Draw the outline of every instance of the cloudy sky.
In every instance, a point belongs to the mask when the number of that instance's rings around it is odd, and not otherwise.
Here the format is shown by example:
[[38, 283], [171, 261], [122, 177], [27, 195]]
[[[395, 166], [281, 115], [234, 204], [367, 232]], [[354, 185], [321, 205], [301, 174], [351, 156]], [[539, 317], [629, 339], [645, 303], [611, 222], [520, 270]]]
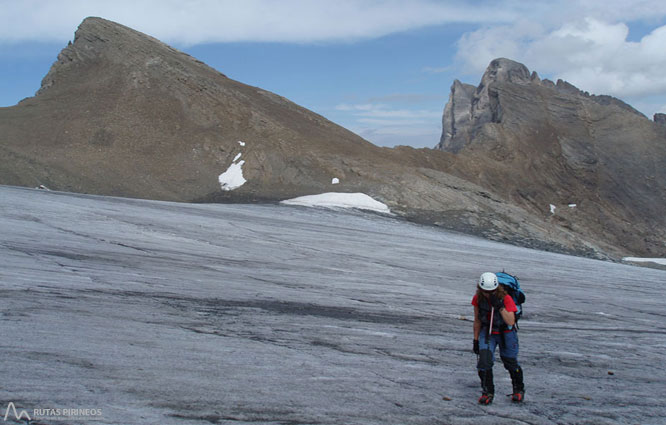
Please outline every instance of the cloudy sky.
[[234, 79], [275, 92], [346, 127], [378, 145], [391, 146], [399, 144], [431, 148], [440, 140], [442, 111], [454, 78], [476, 86], [489, 62], [498, 56], [517, 60], [544, 78], [565, 80], [592, 94], [609, 94], [620, 98], [650, 117], [656, 112], [666, 112], [666, 0], [433, 1], [419, 0], [190, 0], [123, 0], [107, 1], [85, 0], [0, 0], [0, 106], [10, 106], [35, 92], [60, 50], [72, 39], [77, 26], [86, 16], [99, 16], [142, 31], [192, 55]]

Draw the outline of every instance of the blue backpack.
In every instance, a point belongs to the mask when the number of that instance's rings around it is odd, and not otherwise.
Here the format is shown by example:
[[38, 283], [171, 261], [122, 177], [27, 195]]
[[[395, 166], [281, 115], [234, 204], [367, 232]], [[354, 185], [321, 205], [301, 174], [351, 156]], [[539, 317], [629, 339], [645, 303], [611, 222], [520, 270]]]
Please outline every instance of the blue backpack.
[[498, 279], [498, 283], [502, 285], [508, 294], [512, 297], [517, 308], [517, 312], [515, 313], [516, 321], [521, 317], [523, 312], [522, 305], [525, 301], [526, 298], [524, 292], [521, 290], [519, 282], [517, 277], [503, 271], [496, 273]]

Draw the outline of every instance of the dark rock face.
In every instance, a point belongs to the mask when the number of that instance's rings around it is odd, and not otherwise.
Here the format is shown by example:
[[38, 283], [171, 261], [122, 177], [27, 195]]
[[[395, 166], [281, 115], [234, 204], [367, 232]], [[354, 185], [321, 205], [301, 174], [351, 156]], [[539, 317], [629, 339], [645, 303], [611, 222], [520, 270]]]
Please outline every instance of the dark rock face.
[[[592, 96], [561, 80], [555, 84], [532, 74], [522, 65], [506, 59], [497, 59], [490, 64], [479, 85], [466, 100], [470, 106], [457, 113], [451, 106], [459, 94], [455, 83], [445, 110], [445, 122], [460, 122], [454, 134], [445, 127], [438, 149], [456, 153], [456, 164], [449, 170], [494, 192], [536, 213], [540, 213], [593, 240], [602, 240], [616, 246], [623, 246], [642, 255], [666, 256], [664, 241], [666, 234], [666, 147], [666, 130], [620, 100], [607, 96]], [[549, 212], [550, 204], [557, 206], [554, 215]]]
[[478, 87], [460, 83], [457, 79], [453, 84], [449, 101], [445, 107], [443, 119], [443, 133], [437, 148], [446, 151], [456, 153], [471, 141], [477, 131], [485, 124], [493, 122], [500, 122], [501, 114], [497, 100], [496, 92], [489, 90], [493, 82], [506, 82], [518, 84], [529, 84], [532, 80], [529, 71], [524, 65], [507, 59], [500, 58], [491, 62], [485, 73]]
[[469, 136], [470, 124], [472, 120], [472, 101], [476, 87], [455, 80], [451, 88], [451, 92], [449, 100], [445, 108], [442, 121], [443, 131], [439, 146], [437, 147], [449, 152], [458, 152], [469, 140]]
[[666, 114], [660, 113], [656, 113], [653, 118], [654, 122], [660, 125], [666, 125]]

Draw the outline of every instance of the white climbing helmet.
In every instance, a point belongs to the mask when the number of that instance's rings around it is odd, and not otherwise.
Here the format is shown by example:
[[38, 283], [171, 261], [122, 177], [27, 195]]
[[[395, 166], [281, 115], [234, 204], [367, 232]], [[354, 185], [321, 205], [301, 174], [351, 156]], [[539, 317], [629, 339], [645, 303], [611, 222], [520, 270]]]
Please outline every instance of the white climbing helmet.
[[480, 277], [478, 285], [480, 289], [487, 291], [491, 291], [495, 290], [498, 286], [498, 280], [496, 274], [491, 272], [484, 272]]

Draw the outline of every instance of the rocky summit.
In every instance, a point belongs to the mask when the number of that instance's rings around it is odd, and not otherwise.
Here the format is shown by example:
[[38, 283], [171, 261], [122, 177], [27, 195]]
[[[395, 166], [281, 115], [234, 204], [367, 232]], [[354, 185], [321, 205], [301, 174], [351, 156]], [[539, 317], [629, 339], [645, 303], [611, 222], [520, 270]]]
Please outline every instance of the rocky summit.
[[542, 80], [520, 63], [501, 58], [492, 61], [477, 87], [455, 81], [443, 117], [443, 131], [438, 149], [455, 154], [455, 164], [450, 171], [491, 191], [521, 207], [537, 214], [550, 216], [550, 221], [584, 236], [649, 256], [664, 256], [666, 252], [666, 131], [662, 114], [656, 114], [654, 122], [620, 100], [609, 96], [595, 96], [581, 91], [567, 82]]
[[[380, 148], [328, 120], [273, 93], [237, 82], [199, 61], [147, 35], [101, 18], [86, 18], [79, 27], [72, 42], [62, 50], [36, 95], [8, 108], [0, 108], [0, 184], [47, 188], [64, 191], [185, 202], [275, 202], [298, 196], [332, 192], [362, 192], [387, 205], [393, 213], [404, 218], [519, 245], [601, 258], [664, 254], [664, 148], [665, 125], [657, 125], [613, 98], [588, 96], [563, 82], [555, 85], [530, 74], [524, 66], [505, 68], [506, 61], [493, 62], [479, 88], [455, 82], [444, 119], [445, 129], [440, 149]], [[558, 206], [553, 215], [547, 207], [550, 203]], [[662, 139], [661, 148], [652, 144]], [[576, 209], [565, 206], [576, 202]]]

